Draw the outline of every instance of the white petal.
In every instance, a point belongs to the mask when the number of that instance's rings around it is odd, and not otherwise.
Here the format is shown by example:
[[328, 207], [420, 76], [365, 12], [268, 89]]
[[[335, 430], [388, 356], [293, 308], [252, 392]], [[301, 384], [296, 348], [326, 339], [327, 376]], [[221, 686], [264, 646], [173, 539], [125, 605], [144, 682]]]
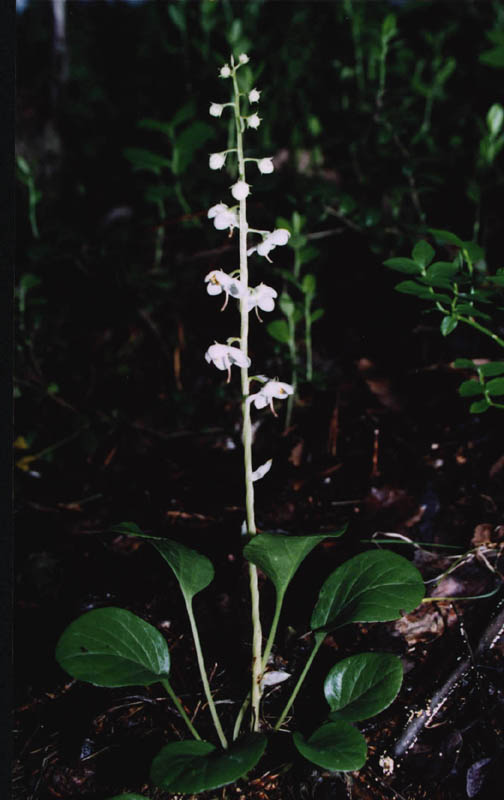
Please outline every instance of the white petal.
[[264, 688], [269, 686], [273, 686], [281, 683], [291, 677], [291, 674], [284, 671], [278, 670], [271, 670], [264, 674], [261, 680], [261, 686]]
[[263, 394], [262, 390], [256, 394], [250, 395], [250, 399], [253, 401], [254, 405], [257, 409], [261, 409], [267, 406], [269, 401], [267, 397]]
[[274, 170], [274, 166], [271, 158], [263, 158], [256, 163], [260, 172], [264, 174], [271, 174]]
[[286, 229], [276, 229], [270, 236], [272, 241], [276, 245], [286, 245], [290, 237], [290, 232]]
[[272, 459], [270, 459], [258, 468], [252, 473], [252, 480], [253, 482], [257, 481], [261, 479], [270, 471], [272, 464]]
[[208, 212], [207, 217], [211, 219], [224, 212], [228, 210], [228, 206], [223, 203], [218, 203], [210, 208]]

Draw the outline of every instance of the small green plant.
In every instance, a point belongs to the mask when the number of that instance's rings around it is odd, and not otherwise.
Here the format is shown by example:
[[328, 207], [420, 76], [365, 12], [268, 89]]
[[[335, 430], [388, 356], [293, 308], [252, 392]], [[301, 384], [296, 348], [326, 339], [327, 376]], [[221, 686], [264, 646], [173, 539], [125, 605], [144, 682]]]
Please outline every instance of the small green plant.
[[[317, 248], [310, 244], [305, 232], [306, 218], [294, 210], [290, 221], [281, 217], [277, 218], [277, 224], [290, 232], [289, 245], [295, 252], [291, 271], [276, 268], [276, 272], [283, 277], [286, 283], [295, 293], [294, 298], [285, 288], [279, 299], [279, 306], [284, 315], [285, 320], [275, 320], [267, 324], [267, 331], [275, 340], [287, 346], [291, 369], [291, 383], [295, 392], [288, 398], [285, 428], [289, 427], [291, 423], [295, 396], [298, 381], [302, 375], [307, 382], [313, 380], [312, 325], [325, 314], [322, 308], [312, 310], [316, 294], [317, 283], [315, 274], [309, 273], [301, 275], [301, 267], [316, 258], [318, 254]], [[298, 330], [300, 323], [304, 323], [302, 336], [304, 343], [304, 365], [301, 364], [298, 349], [300, 336]]]
[[40, 201], [42, 197], [41, 192], [36, 188], [34, 172], [31, 166], [23, 156], [17, 154], [16, 158], [17, 176], [22, 183], [27, 187], [28, 193], [28, 210], [30, 223], [33, 236], [35, 239], [39, 239], [39, 234], [36, 211], [37, 205]]
[[[445, 337], [453, 333], [459, 324], [463, 324], [484, 335], [500, 347], [504, 349], [504, 339], [497, 334], [498, 326], [496, 321], [504, 283], [504, 270], [498, 270], [495, 275], [488, 275], [484, 251], [477, 243], [463, 240], [449, 231], [428, 229], [436, 243], [455, 255], [451, 261], [435, 260], [435, 250], [425, 238], [416, 243], [409, 258], [401, 257], [390, 258], [384, 262], [387, 267], [408, 274], [409, 278], [400, 282], [395, 287], [397, 291], [417, 297], [433, 306], [429, 310], [441, 313], [440, 332]], [[454, 363], [455, 368], [475, 371], [476, 377], [464, 381], [459, 388], [459, 395], [472, 398], [470, 413], [482, 413], [491, 407], [504, 408], [504, 404], [497, 399], [504, 394], [504, 361], [476, 361], [465, 358], [457, 358]]]
[[[380, 712], [394, 700], [402, 682], [402, 664], [393, 654], [361, 653], [342, 660], [331, 668], [322, 687], [328, 704], [324, 720], [314, 720], [307, 737], [301, 731], [290, 732], [286, 721], [308, 672], [328, 633], [352, 623], [395, 620], [418, 605], [424, 596], [424, 584], [418, 571], [409, 561], [391, 551], [373, 550], [356, 555], [337, 567], [323, 583], [310, 620], [313, 648], [299, 676], [272, 669], [271, 661], [284, 601], [289, 585], [306, 557], [324, 539], [341, 537], [347, 528], [296, 535], [258, 531], [255, 520], [254, 484], [271, 470], [272, 461], [253, 467], [251, 411], [270, 409], [275, 414], [274, 401], [292, 396], [293, 385], [260, 374], [250, 376], [249, 335], [251, 311], [273, 311], [277, 291], [263, 282], [250, 287], [249, 257], [268, 259], [272, 250], [289, 242], [288, 229], [260, 230], [248, 226], [247, 201], [250, 191], [246, 167], [252, 163], [261, 175], [273, 172], [272, 159], [245, 156], [244, 135], [260, 126], [261, 119], [255, 108], [261, 93], [240, 79], [239, 71], [250, 59], [243, 53], [220, 68], [220, 78], [232, 82], [231, 101], [210, 104], [210, 115], [217, 118], [229, 109], [234, 128], [234, 141], [227, 149], [210, 155], [210, 169], [221, 169], [229, 157], [235, 162], [235, 179], [230, 188], [235, 204], [217, 203], [207, 212], [217, 231], [238, 232], [239, 268], [229, 274], [214, 268], [205, 278], [209, 295], [224, 295], [224, 307], [238, 302], [240, 333], [209, 346], [204, 358], [227, 376], [230, 383], [234, 366], [240, 373], [246, 518], [242, 527], [243, 557], [248, 564], [252, 638], [250, 678], [232, 728], [223, 725], [209, 685], [203, 649], [193, 608], [193, 599], [213, 581], [214, 569], [211, 560], [179, 542], [143, 533], [134, 523], [121, 523], [113, 531], [148, 541], [174, 573], [184, 598], [202, 684], [218, 744], [202, 738], [179, 699], [170, 678], [171, 657], [165, 639], [157, 629], [129, 611], [114, 607], [91, 610], [70, 624], [58, 642], [55, 658], [72, 677], [104, 687], [162, 684], [192, 736], [186, 741], [168, 741], [152, 761], [150, 776], [154, 785], [165, 791], [193, 795], [227, 785], [243, 777], [258, 764], [268, 744], [268, 735], [289, 735], [301, 756], [323, 769], [345, 771], [361, 769], [367, 758], [366, 740], [354, 724]], [[265, 688], [292, 680], [292, 689], [275, 721], [267, 722], [260, 711]], [[276, 600], [272, 621], [261, 618], [258, 570], [274, 585]], [[314, 284], [304, 290], [305, 296], [314, 294]], [[262, 624], [268, 624], [268, 635], [263, 637]]]

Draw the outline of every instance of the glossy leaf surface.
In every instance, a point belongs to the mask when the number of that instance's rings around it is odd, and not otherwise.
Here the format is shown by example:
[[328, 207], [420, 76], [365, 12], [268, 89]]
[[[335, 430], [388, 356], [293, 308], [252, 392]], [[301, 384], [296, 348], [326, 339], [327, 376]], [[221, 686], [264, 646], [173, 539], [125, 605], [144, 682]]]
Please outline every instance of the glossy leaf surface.
[[321, 534], [306, 536], [293, 536], [282, 534], [263, 533], [254, 536], [244, 549], [244, 557], [262, 570], [273, 583], [279, 596], [283, 594], [303, 560], [315, 547], [318, 543], [327, 538], [338, 538], [346, 531], [347, 525], [338, 530]]
[[334, 771], [351, 771], [360, 769], [365, 763], [367, 755], [367, 746], [366, 741], [361, 733], [349, 723], [343, 720], [327, 723], [315, 731], [309, 739], [305, 739], [298, 731], [293, 734], [293, 741], [299, 752], [308, 760], [320, 767]]
[[203, 741], [182, 741], [170, 743], [164, 747], [153, 760], [151, 768], [151, 778], [154, 784], [167, 791], [193, 794], [218, 788], [234, 782], [251, 770], [258, 762], [265, 751], [267, 740], [263, 734], [252, 734], [245, 739], [234, 744], [226, 751], [218, 750], [210, 743]]
[[403, 677], [402, 663], [396, 655], [382, 653], [361, 653], [341, 660], [329, 672], [324, 683], [324, 691], [326, 699], [333, 713], [330, 717], [332, 721], [338, 718], [354, 721], [364, 720], [376, 715], [391, 704], [399, 691]]
[[312, 629], [329, 631], [351, 622], [368, 622], [393, 620], [414, 609], [421, 601], [424, 595], [424, 583], [418, 570], [406, 559], [395, 553], [377, 550], [372, 550], [353, 557], [338, 568], [327, 578], [322, 587], [311, 620]]
[[98, 686], [115, 687], [152, 684], [168, 677], [170, 669], [170, 658], [167, 643], [158, 630], [131, 612], [119, 608], [111, 607], [93, 610], [83, 615], [69, 625], [61, 636], [56, 648], [56, 658], [61, 667], [74, 678], [91, 683]]

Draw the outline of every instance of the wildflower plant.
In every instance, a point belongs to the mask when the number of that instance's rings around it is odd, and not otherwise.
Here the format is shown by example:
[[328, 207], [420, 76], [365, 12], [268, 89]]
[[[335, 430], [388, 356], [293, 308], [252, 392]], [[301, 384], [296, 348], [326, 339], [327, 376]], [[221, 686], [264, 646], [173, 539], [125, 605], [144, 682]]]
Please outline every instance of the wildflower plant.
[[[134, 523], [122, 523], [112, 530], [150, 542], [174, 573], [184, 598], [208, 709], [220, 747], [202, 738], [170, 680], [170, 655], [165, 638], [157, 629], [129, 611], [113, 607], [91, 610], [70, 624], [58, 642], [56, 656], [61, 666], [75, 678], [100, 686], [117, 687], [161, 683], [193, 737], [185, 741], [169, 741], [153, 759], [150, 776], [153, 783], [164, 791], [193, 795], [230, 784], [243, 777], [259, 763], [268, 743], [268, 736], [291, 735], [286, 721], [313, 661], [328, 633], [350, 623], [394, 620], [419, 605], [425, 590], [420, 574], [410, 562], [395, 553], [379, 550], [364, 552], [339, 565], [323, 583], [309, 623], [314, 645], [304, 667], [297, 677], [270, 667], [284, 600], [290, 582], [309, 553], [324, 539], [340, 537], [347, 528], [305, 535], [259, 532], [255, 518], [254, 484], [271, 470], [272, 459], [259, 466], [253, 462], [251, 413], [276, 413], [275, 403], [293, 396], [292, 384], [261, 374], [250, 375], [249, 332], [253, 319], [274, 309], [278, 292], [271, 286], [249, 280], [249, 258], [271, 260], [270, 253], [290, 240], [288, 229], [259, 230], [248, 226], [247, 199], [252, 192], [247, 166], [255, 163], [260, 176], [271, 173], [272, 159], [246, 157], [243, 137], [260, 126], [261, 118], [255, 109], [262, 93], [255, 88], [247, 93], [240, 88], [239, 69], [250, 60], [244, 53], [220, 68], [220, 79], [231, 82], [231, 102], [212, 102], [209, 109], [212, 118], [230, 112], [234, 122], [235, 146], [210, 155], [210, 168], [220, 170], [229, 157], [235, 158], [237, 172], [227, 203], [220, 201], [211, 207], [207, 215], [217, 230], [238, 231], [239, 267], [229, 274], [220, 268], [212, 269], [203, 280], [209, 296], [224, 295], [224, 307], [237, 301], [240, 314], [240, 330], [223, 342], [212, 342], [204, 357], [231, 381], [237, 368], [240, 372], [245, 509], [243, 558], [247, 561], [252, 629], [251, 668], [234, 722], [230, 729], [223, 725], [211, 692], [192, 599], [213, 581], [214, 567], [208, 558], [174, 540], [145, 534]], [[360, 769], [366, 761], [366, 740], [354, 724], [380, 712], [394, 700], [403, 679], [400, 659], [393, 654], [361, 653], [336, 663], [329, 672], [322, 687], [328, 706], [325, 720], [315, 722], [308, 738], [298, 731], [292, 734], [293, 745], [304, 758], [325, 770], [344, 771]], [[264, 689], [293, 680], [275, 722], [266, 721], [261, 712]], [[263, 636], [258, 577], [259, 568], [274, 586], [276, 601], [267, 636]]]

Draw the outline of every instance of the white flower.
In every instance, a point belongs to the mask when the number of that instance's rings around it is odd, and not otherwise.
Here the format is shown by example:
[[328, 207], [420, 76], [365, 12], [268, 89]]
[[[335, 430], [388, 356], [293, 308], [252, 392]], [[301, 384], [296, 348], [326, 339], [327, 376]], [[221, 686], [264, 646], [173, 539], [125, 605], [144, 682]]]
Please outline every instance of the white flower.
[[223, 203], [219, 203], [208, 210], [208, 218], [213, 219], [215, 228], [219, 230], [224, 230], [227, 228], [233, 229], [234, 227], [238, 227], [238, 219], [235, 212], [229, 209], [227, 205]]
[[278, 245], [283, 245], [287, 244], [291, 234], [287, 229], [281, 229], [275, 229], [270, 236], [271, 240], [275, 246]]
[[256, 307], [256, 314], [257, 312], [257, 308], [269, 312], [274, 310], [275, 304], [274, 298], [278, 297], [276, 290], [262, 283], [254, 288], [249, 288], [248, 305], [248, 309], [249, 311]]
[[263, 174], [269, 174], [274, 171], [274, 167], [271, 156], [267, 158], [265, 158], [258, 160], [257, 164], [259, 171]]
[[242, 180], [241, 179], [231, 187], [231, 193], [235, 199], [240, 200], [245, 199], [249, 195], [250, 191], [249, 184]]
[[209, 165], [210, 169], [215, 170], [220, 169], [224, 166], [226, 158], [226, 153], [214, 153], [210, 155], [209, 161]]
[[252, 481], [255, 482], [261, 479], [270, 471], [272, 464], [272, 458], [267, 461], [258, 468], [252, 472]]
[[209, 295], [217, 295], [224, 292], [226, 296], [224, 304], [221, 310], [224, 310], [228, 303], [229, 295], [239, 299], [242, 293], [241, 284], [239, 280], [229, 275], [222, 270], [211, 270], [204, 279], [207, 284], [207, 291]]
[[274, 379], [264, 384], [258, 392], [249, 396], [249, 401], [252, 401], [257, 409], [261, 409], [269, 405], [274, 415], [277, 416], [273, 404], [273, 398], [284, 399], [289, 395], [293, 394], [294, 389], [291, 385]]
[[225, 78], [229, 78], [231, 75], [231, 70], [228, 64], [225, 64], [220, 70], [220, 77]]
[[228, 374], [227, 382], [230, 382], [231, 372], [231, 366], [235, 364], [241, 367], [249, 367], [251, 362], [249, 358], [239, 348], [216, 343], [209, 347], [205, 354], [205, 358], [208, 363], [212, 363], [220, 370], [227, 370]]
[[260, 255], [265, 257], [270, 261], [268, 254], [272, 250], [277, 246], [288, 244], [287, 243], [290, 237], [290, 232], [286, 229], [277, 229], [266, 235], [261, 243], [255, 247], [251, 248], [247, 251], [247, 255], [251, 255], [255, 250]]
[[250, 116], [246, 117], [246, 119], [248, 127], [256, 129], [258, 128], [261, 122], [261, 118], [255, 113]]
[[222, 114], [224, 108], [223, 104], [211, 103], [209, 111], [210, 115], [216, 117], [220, 117]]
[[245, 64], [249, 62], [249, 57], [245, 53], [241, 53], [239, 57], [239, 61], [241, 64]]
[[249, 92], [248, 99], [250, 103], [258, 102], [260, 97], [261, 92], [254, 88]]

